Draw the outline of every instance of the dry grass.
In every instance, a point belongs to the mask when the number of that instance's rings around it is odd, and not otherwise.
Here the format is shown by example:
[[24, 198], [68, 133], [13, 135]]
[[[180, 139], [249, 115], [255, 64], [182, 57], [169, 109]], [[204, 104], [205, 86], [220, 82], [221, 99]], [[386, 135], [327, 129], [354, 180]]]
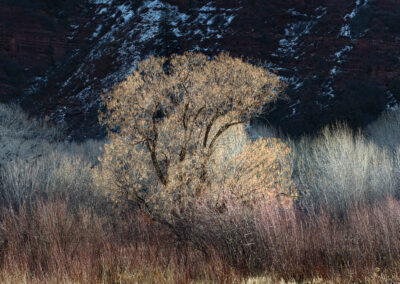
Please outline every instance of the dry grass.
[[[337, 283], [353, 281], [376, 283], [384, 280], [398, 280], [400, 251], [400, 201], [387, 200], [369, 207], [351, 208], [345, 221], [324, 213], [317, 216], [307, 215], [294, 209], [285, 208], [267, 201], [254, 204], [252, 209], [231, 201], [223, 213], [213, 211], [203, 202], [197, 204], [190, 216], [186, 216], [175, 226], [191, 232], [191, 242], [185, 243], [175, 237], [168, 228], [152, 222], [144, 215], [133, 215], [122, 218], [99, 217], [93, 212], [82, 210], [78, 212], [70, 211], [64, 201], [40, 202], [29, 209], [21, 207], [16, 211], [9, 210], [3, 213], [0, 225], [1, 265], [0, 281], [7, 283], [15, 281], [19, 283], [269, 283], [290, 283], [307, 283], [313, 279], [317, 283]], [[205, 250], [205, 254], [198, 250], [200, 243]]]
[[224, 283], [225, 275], [221, 272], [230, 270], [221, 263], [213, 262], [213, 268], [209, 265], [203, 255], [195, 250], [179, 246], [173, 237], [166, 229], [156, 224], [151, 224], [146, 217], [141, 215], [127, 216], [116, 223], [109, 217], [100, 217], [86, 210], [75, 212], [69, 210], [64, 201], [39, 202], [29, 209], [21, 206], [17, 211], [9, 210], [3, 214], [0, 224], [0, 240], [1, 246], [0, 263], [1, 267], [0, 280], [4, 282], [18, 281], [23, 283], [188, 283], [195, 280], [199, 283]]

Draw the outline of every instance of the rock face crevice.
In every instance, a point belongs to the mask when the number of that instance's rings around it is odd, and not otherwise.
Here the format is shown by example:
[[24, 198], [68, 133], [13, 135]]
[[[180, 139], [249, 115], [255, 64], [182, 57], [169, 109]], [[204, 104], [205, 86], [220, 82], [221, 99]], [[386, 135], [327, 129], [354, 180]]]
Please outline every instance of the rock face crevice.
[[66, 55], [68, 48], [68, 41], [66, 37], [67, 32], [64, 25], [55, 17], [42, 10], [37, 9], [24, 6], [0, 4], [0, 93], [1, 101], [5, 101], [19, 95], [24, 91], [23, 86], [33, 77], [44, 72], [47, 68], [58, 60]]
[[107, 1], [93, 1], [62, 20], [48, 12], [38, 9], [0, 4], [0, 96], [2, 101], [17, 99], [33, 114], [48, 115], [56, 123], [66, 123], [71, 138], [97, 137], [103, 134], [97, 124], [97, 114], [100, 107], [99, 95], [123, 79], [133, 70], [136, 62], [161, 50], [188, 51], [198, 51], [212, 55], [222, 51], [228, 51], [233, 55], [248, 58], [279, 74], [288, 84], [287, 92], [289, 99], [278, 103], [275, 111], [266, 118], [276, 126], [295, 135], [315, 131], [326, 124], [338, 120], [345, 120], [356, 127], [369, 122], [387, 108], [397, 108], [400, 97], [400, 0], [277, 1], [249, 0], [232, 1], [224, 0], [209, 1], [193, 0], [150, 0], [136, 1], [111, 0]]

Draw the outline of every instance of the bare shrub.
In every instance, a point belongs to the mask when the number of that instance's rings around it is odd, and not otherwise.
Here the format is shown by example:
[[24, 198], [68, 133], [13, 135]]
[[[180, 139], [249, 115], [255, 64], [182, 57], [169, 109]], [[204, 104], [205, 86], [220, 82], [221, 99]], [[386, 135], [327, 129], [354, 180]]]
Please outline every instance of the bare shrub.
[[121, 245], [117, 236], [121, 232], [116, 228], [118, 232], [113, 239], [110, 221], [97, 216], [88, 210], [70, 211], [66, 202], [58, 200], [50, 202], [38, 201], [30, 207], [21, 206], [16, 210], [8, 210], [3, 212], [0, 224], [0, 263], [1, 267], [0, 282], [12, 277], [18, 277], [26, 283], [117, 283], [121, 272], [120, 265], [128, 269], [128, 264], [124, 262], [130, 253], [134, 254], [129, 245]]
[[42, 120], [33, 119], [29, 119], [27, 114], [17, 105], [13, 104], [10, 105], [0, 104], [0, 127], [2, 136], [17, 137], [27, 139], [34, 139], [39, 138], [44, 139], [50, 141], [56, 141], [60, 140], [63, 136], [62, 132], [59, 128], [51, 127]]
[[385, 112], [380, 118], [366, 127], [365, 133], [367, 137], [378, 145], [384, 147], [393, 152], [399, 148], [400, 142], [400, 112], [398, 111]]
[[62, 132], [57, 127], [49, 125], [45, 122], [29, 118], [17, 105], [0, 105], [0, 205], [17, 207], [21, 205], [27, 206], [38, 198], [47, 199], [62, 198], [69, 201], [69, 205], [77, 208], [81, 206], [100, 207], [105, 204], [105, 194], [93, 183], [93, 166], [97, 163], [97, 159], [101, 152], [100, 148], [105, 142], [89, 140], [83, 143], [67, 143], [62, 141]]
[[191, 279], [199, 279], [199, 283], [230, 283], [226, 280], [231, 277], [229, 268], [214, 258], [212, 267], [202, 255], [193, 250], [184, 250], [177, 248], [173, 238], [162, 225], [150, 224], [148, 218], [140, 214], [128, 216], [115, 222], [109, 216], [100, 217], [89, 210], [70, 211], [67, 204], [59, 200], [53, 202], [45, 202], [39, 201], [33, 206], [29, 208], [22, 206], [16, 210], [8, 210], [3, 212], [0, 222], [0, 282], [5, 283], [166, 283], [189, 283]]
[[8, 205], [18, 206], [23, 204], [27, 205], [38, 198], [52, 199], [61, 198], [65, 200], [69, 200], [70, 205], [76, 207], [85, 205], [90, 208], [103, 203], [104, 195], [101, 189], [96, 187], [93, 179], [92, 166], [89, 162], [83, 161], [80, 157], [54, 151], [30, 161], [20, 159], [16, 159], [5, 164], [0, 170], [0, 176], [2, 184], [1, 197], [1, 204]]
[[[145, 215], [137, 214], [115, 219], [109, 216], [99, 217], [89, 210], [70, 211], [67, 204], [60, 200], [53, 202], [39, 202], [29, 208], [22, 206], [16, 210], [3, 211], [0, 223], [0, 282], [5, 283], [255, 283], [246, 279], [265, 279], [257, 283], [277, 283], [283, 279], [304, 283], [314, 282], [319, 283], [365, 283], [369, 278], [372, 283], [391, 283], [399, 280], [400, 244], [400, 202], [393, 199], [386, 199], [372, 205], [366, 204], [349, 208], [345, 218], [339, 218], [324, 210], [316, 214], [307, 214], [292, 207], [282, 207], [280, 203], [270, 199], [257, 199], [250, 208], [226, 191], [227, 202], [224, 211], [210, 205], [206, 198], [198, 198], [193, 204], [192, 210], [183, 212], [177, 225], [191, 235], [192, 246], [184, 246], [178, 238], [170, 233], [168, 228], [153, 222]], [[197, 252], [199, 247], [204, 247], [205, 254]]]
[[[152, 57], [139, 63], [136, 72], [102, 98], [109, 111], [101, 118], [109, 127], [111, 142], [105, 146], [105, 152], [98, 175], [116, 196], [116, 200], [130, 200], [153, 215], [172, 213], [176, 215], [188, 205], [191, 199], [213, 191], [211, 172], [213, 157], [219, 141], [225, 132], [237, 125], [244, 124], [263, 110], [263, 106], [276, 100], [283, 86], [278, 78], [262, 68], [253, 66], [223, 53], [212, 60], [201, 54], [188, 53], [182, 56], [173, 56], [170, 60]], [[261, 159], [262, 164], [256, 170], [258, 175], [270, 163]], [[249, 147], [256, 153], [256, 148], [267, 147], [265, 141]], [[247, 157], [242, 156], [242, 163], [241, 167]], [[242, 195], [251, 194], [250, 190]]]
[[251, 208], [233, 198], [226, 192], [228, 201], [224, 212], [209, 206], [207, 200], [197, 200], [192, 210], [181, 221], [181, 226], [190, 228], [193, 242], [202, 244], [207, 252], [217, 254], [222, 260], [240, 271], [250, 271], [255, 274], [279, 275], [284, 278], [307, 282], [317, 276], [323, 279], [335, 279], [349, 275], [351, 282], [373, 274], [377, 269], [393, 269], [397, 271], [396, 265], [400, 259], [399, 233], [400, 225], [399, 220], [400, 206], [399, 202], [393, 199], [386, 199], [372, 205], [368, 204], [358, 205], [347, 208], [346, 217], [338, 217], [323, 208], [318, 214], [301, 212], [292, 207], [284, 207], [274, 200], [258, 199]]
[[84, 160], [94, 164], [98, 161], [98, 157], [101, 153], [101, 149], [105, 141], [95, 140], [87, 140], [82, 143], [76, 143], [74, 142], [68, 143], [63, 140], [64, 136], [62, 129], [58, 126], [50, 125], [45, 121], [31, 118], [17, 105], [8, 105], [0, 104], [0, 159], [3, 163], [17, 158], [28, 161], [32, 161], [39, 157], [47, 154], [53, 151], [70, 155], [80, 156]]
[[[398, 187], [400, 184], [400, 112], [397, 110], [394, 111], [386, 112], [377, 120], [368, 126], [365, 131], [366, 137], [374, 143], [375, 143], [382, 148], [387, 150], [394, 158], [393, 168], [395, 172], [397, 185]], [[396, 196], [398, 197], [399, 193], [397, 192]]]
[[68, 156], [73, 156], [78, 157], [84, 161], [91, 164], [91, 165], [95, 165], [99, 163], [99, 158], [103, 152], [104, 144], [107, 142], [104, 140], [98, 140], [88, 139], [83, 142], [71, 142], [57, 143], [53, 145], [54, 151], [64, 154]]
[[301, 190], [309, 192], [310, 196], [307, 201], [309, 206], [317, 207], [322, 205], [327, 206], [339, 212], [357, 203], [377, 201], [395, 193], [397, 182], [394, 167], [393, 156], [384, 149], [369, 141], [360, 133], [355, 134], [350, 129], [343, 125], [338, 125], [337, 127], [324, 129], [317, 139], [304, 138], [295, 145], [295, 166], [297, 183]]
[[62, 131], [58, 128], [47, 125], [44, 121], [33, 119], [29, 119], [27, 115], [16, 105], [8, 105], [0, 104], [0, 159], [1, 163], [17, 158], [26, 159], [33, 159], [38, 156], [42, 155], [48, 151], [50, 144], [60, 140], [63, 136]]
[[16, 211], [10, 210], [3, 215], [3, 219], [0, 224], [0, 236], [4, 251], [3, 252], [1, 262], [6, 267], [20, 271], [25, 271], [33, 273], [37, 275], [44, 275], [51, 271], [62, 273], [74, 273], [73, 269], [78, 267], [69, 266], [69, 261], [73, 262], [81, 260], [81, 265], [87, 269], [84, 273], [92, 273], [91, 269], [95, 267], [92, 263], [88, 263], [88, 254], [96, 254], [96, 250], [103, 246], [105, 234], [101, 227], [102, 225], [101, 221], [96, 218], [92, 219], [88, 212], [81, 212], [78, 214], [70, 214], [65, 203], [59, 202], [51, 203], [47, 203], [38, 202], [35, 206], [29, 209], [25, 207], [21, 207]]

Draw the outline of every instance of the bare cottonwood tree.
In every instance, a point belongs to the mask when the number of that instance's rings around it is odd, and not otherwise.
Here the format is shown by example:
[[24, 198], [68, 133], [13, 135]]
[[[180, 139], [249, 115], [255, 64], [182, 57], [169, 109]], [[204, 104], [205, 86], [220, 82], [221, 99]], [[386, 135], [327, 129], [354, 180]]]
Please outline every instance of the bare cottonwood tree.
[[170, 59], [164, 58], [152, 57], [138, 63], [137, 70], [102, 99], [108, 111], [100, 117], [102, 121], [109, 127], [110, 143], [106, 145], [99, 174], [117, 197], [132, 201], [138, 205], [153, 212], [159, 209], [170, 212], [187, 206], [187, 201], [203, 194], [211, 188], [210, 165], [219, 140], [223, 134], [234, 126], [246, 123], [265, 110], [265, 106], [276, 100], [282, 91], [284, 86], [277, 76], [264, 69], [225, 54], [221, 54], [210, 60], [205, 55], [194, 53], [186, 53], [182, 55], [174, 55]]

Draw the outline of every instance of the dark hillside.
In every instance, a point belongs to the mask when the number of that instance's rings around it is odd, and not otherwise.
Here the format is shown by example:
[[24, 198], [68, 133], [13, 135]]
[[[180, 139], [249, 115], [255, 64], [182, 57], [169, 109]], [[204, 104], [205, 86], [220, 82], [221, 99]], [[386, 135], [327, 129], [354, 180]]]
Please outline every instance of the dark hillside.
[[73, 138], [102, 135], [95, 126], [99, 105], [99, 95], [125, 78], [133, 69], [137, 61], [151, 54], [166, 55], [173, 52], [200, 51], [211, 55], [224, 51], [256, 61], [267, 62], [266, 67], [278, 73], [289, 85], [287, 92], [290, 99], [278, 103], [277, 108], [268, 118], [273, 124], [293, 134], [312, 132], [324, 125], [337, 119], [349, 121], [351, 125], [359, 126], [371, 121], [386, 108], [397, 108], [400, 92], [400, 0], [279, 1], [245, 0], [240, 1], [152, 0], [143, 1], [99, 0], [74, 5], [69, 1], [44, 1], [40, 2], [24, 1], [12, 5], [3, 0], [0, 4], [0, 86], [1, 100], [17, 99], [33, 114], [48, 115], [56, 122], [66, 122]]

